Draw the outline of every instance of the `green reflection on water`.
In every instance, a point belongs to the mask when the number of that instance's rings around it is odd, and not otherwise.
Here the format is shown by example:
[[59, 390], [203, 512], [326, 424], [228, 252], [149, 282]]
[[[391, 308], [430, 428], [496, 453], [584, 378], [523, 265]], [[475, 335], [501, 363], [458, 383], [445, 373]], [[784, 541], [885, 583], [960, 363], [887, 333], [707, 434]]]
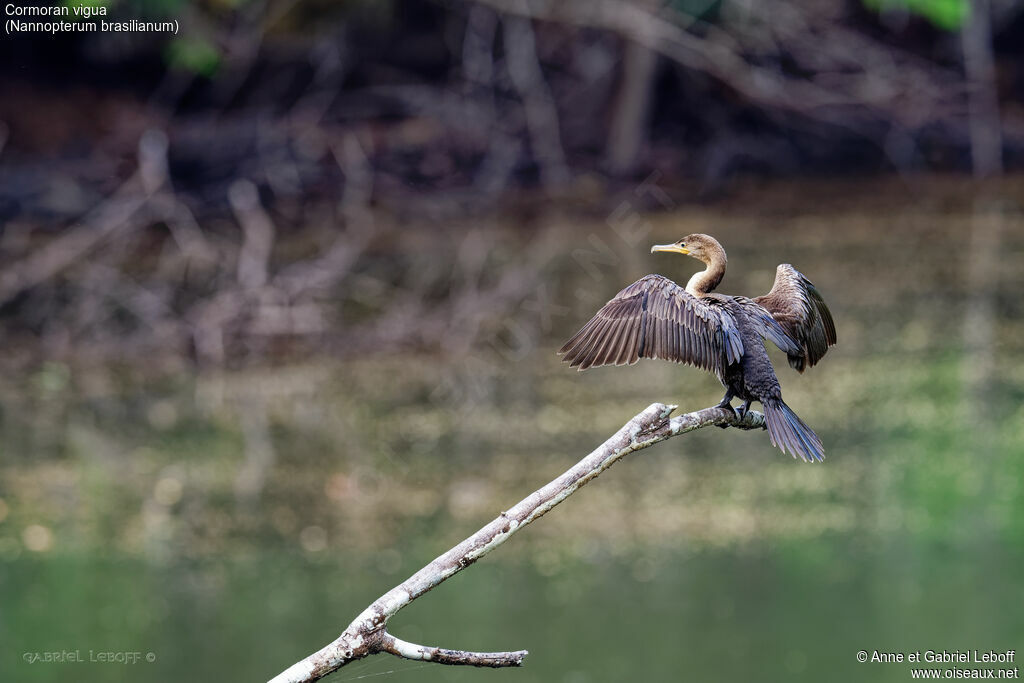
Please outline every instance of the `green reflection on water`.
[[[639, 552], [635, 558], [564, 563], [544, 571], [510, 557], [512, 548], [443, 586], [399, 616], [392, 627], [402, 637], [474, 649], [527, 648], [532, 652], [523, 671], [503, 672], [426, 667], [383, 657], [358, 663], [336, 675], [340, 681], [383, 672], [415, 680], [620, 681], [636, 677], [645, 680], [775, 680], [898, 681], [910, 677], [906, 665], [860, 665], [853, 660], [857, 649], [1014, 649], [1024, 636], [1024, 613], [1015, 608], [1024, 596], [1019, 573], [1022, 557], [979, 546], [971, 553], [895, 542], [880, 546], [868, 539], [822, 537], [813, 544], [759, 544], [743, 551]], [[30, 560], [4, 564], [4, 648], [11, 654], [44, 650], [77, 650], [85, 663], [27, 664], [10, 655], [0, 665], [3, 680], [167, 681], [172, 680], [260, 680], [330, 638], [347, 615], [357, 613], [364, 599], [388, 589], [392, 578], [338, 562], [311, 562], [297, 554], [265, 553], [257, 559], [156, 566], [138, 560], [106, 561], [63, 557], [46, 561]], [[155, 662], [124, 665], [89, 662], [95, 651], [153, 652]]]

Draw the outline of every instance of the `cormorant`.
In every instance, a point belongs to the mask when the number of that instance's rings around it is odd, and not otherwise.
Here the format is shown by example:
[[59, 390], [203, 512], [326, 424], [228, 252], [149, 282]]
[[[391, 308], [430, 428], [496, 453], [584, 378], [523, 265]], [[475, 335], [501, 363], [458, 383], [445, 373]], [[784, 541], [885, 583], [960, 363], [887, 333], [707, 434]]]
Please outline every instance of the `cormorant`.
[[[714, 372], [727, 390], [719, 406], [731, 409], [741, 418], [755, 399], [762, 404], [772, 445], [808, 461], [823, 460], [824, 454], [820, 439], [782, 400], [780, 386], [765, 347], [764, 339], [769, 339], [787, 354], [791, 366], [800, 372], [816, 364], [836, 341], [836, 331], [829, 309], [813, 284], [790, 264], [779, 264], [773, 287], [767, 295], [753, 298], [712, 293], [724, 276], [728, 257], [718, 241], [705, 234], [692, 234], [673, 244], [652, 246], [651, 252], [683, 253], [706, 263], [706, 269], [693, 275], [684, 289], [661, 275], [649, 274], [619, 292], [574, 336], [559, 350], [564, 360], [581, 371], [595, 366], [633, 364], [641, 358], [657, 358], [686, 364]], [[730, 405], [735, 396], [745, 401], [739, 412]]]

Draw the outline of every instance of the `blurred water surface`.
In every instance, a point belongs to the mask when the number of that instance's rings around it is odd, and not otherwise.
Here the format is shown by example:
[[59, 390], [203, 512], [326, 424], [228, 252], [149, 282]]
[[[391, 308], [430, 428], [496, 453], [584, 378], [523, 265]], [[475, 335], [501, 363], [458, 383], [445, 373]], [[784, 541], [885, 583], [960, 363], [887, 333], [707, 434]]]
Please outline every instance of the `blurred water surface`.
[[[840, 341], [821, 365], [800, 377], [773, 351], [787, 401], [822, 437], [828, 456], [823, 466], [801, 464], [771, 448], [766, 434], [704, 429], [633, 456], [480, 563], [409, 607], [393, 621], [394, 633], [409, 640], [467, 649], [530, 649], [524, 670], [466, 670], [371, 657], [329, 679], [534, 681], [711, 680], [904, 681], [910, 676], [907, 664], [858, 664], [857, 650], [1010, 649], [1024, 645], [1024, 406], [1024, 216], [1012, 200], [880, 200], [863, 191], [825, 204], [804, 196], [775, 211], [738, 204], [639, 217], [623, 231], [621, 217], [545, 215], [495, 244], [484, 279], [544, 254], [523, 299], [491, 307], [470, 332], [431, 348], [408, 346], [212, 372], [173, 362], [144, 367], [48, 362], [4, 376], [0, 495], [0, 681], [263, 680], [327, 642], [376, 597], [580, 458], [653, 400], [695, 410], [716, 403], [722, 393], [716, 379], [691, 369], [652, 362], [579, 374], [559, 364], [553, 349], [623, 285], [652, 270], [685, 282], [696, 262], [647, 254], [648, 245], [703, 230], [719, 237], [731, 257], [722, 292], [756, 295], [769, 289], [777, 262], [791, 262], [820, 286], [836, 317]], [[153, 652], [155, 662], [28, 664], [23, 654], [61, 650]], [[455, 230], [417, 243], [420, 257], [460, 278], [467, 235]], [[387, 253], [366, 267], [377, 282], [388, 277]], [[597, 244], [611, 250], [596, 260], [577, 251]], [[353, 316], [386, 316], [386, 301]]]

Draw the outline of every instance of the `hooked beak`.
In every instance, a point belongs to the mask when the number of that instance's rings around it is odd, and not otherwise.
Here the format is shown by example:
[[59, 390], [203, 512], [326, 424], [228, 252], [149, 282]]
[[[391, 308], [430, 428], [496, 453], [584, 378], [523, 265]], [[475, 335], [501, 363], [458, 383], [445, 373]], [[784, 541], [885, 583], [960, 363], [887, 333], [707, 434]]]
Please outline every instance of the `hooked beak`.
[[651, 248], [651, 253], [660, 252], [667, 252], [687, 255], [691, 252], [687, 248], [678, 246], [677, 244], [666, 244], [664, 245], [653, 245]]

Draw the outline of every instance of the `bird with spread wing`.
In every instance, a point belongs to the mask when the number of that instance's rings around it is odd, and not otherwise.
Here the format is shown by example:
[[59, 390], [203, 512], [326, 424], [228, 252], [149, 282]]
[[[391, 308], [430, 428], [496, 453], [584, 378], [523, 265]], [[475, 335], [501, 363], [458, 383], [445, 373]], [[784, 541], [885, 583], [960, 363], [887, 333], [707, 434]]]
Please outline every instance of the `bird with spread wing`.
[[816, 287], [790, 264], [779, 264], [772, 289], [762, 297], [729, 296], [713, 292], [724, 276], [727, 262], [726, 252], [716, 239], [704, 234], [692, 234], [673, 244], [652, 246], [651, 252], [683, 253], [704, 262], [706, 268], [691, 277], [685, 288], [660, 275], [647, 275], [619, 292], [558, 351], [566, 362], [582, 371], [596, 366], [633, 364], [641, 358], [656, 358], [690, 365], [715, 373], [727, 390], [720, 407], [732, 409], [731, 402], [736, 396], [744, 401], [737, 414], [741, 416], [755, 400], [762, 404], [771, 444], [808, 462], [825, 458], [819, 437], [782, 400], [781, 389], [764, 344], [768, 339], [787, 354], [790, 365], [799, 372], [818, 363], [837, 339], [832, 315]]

